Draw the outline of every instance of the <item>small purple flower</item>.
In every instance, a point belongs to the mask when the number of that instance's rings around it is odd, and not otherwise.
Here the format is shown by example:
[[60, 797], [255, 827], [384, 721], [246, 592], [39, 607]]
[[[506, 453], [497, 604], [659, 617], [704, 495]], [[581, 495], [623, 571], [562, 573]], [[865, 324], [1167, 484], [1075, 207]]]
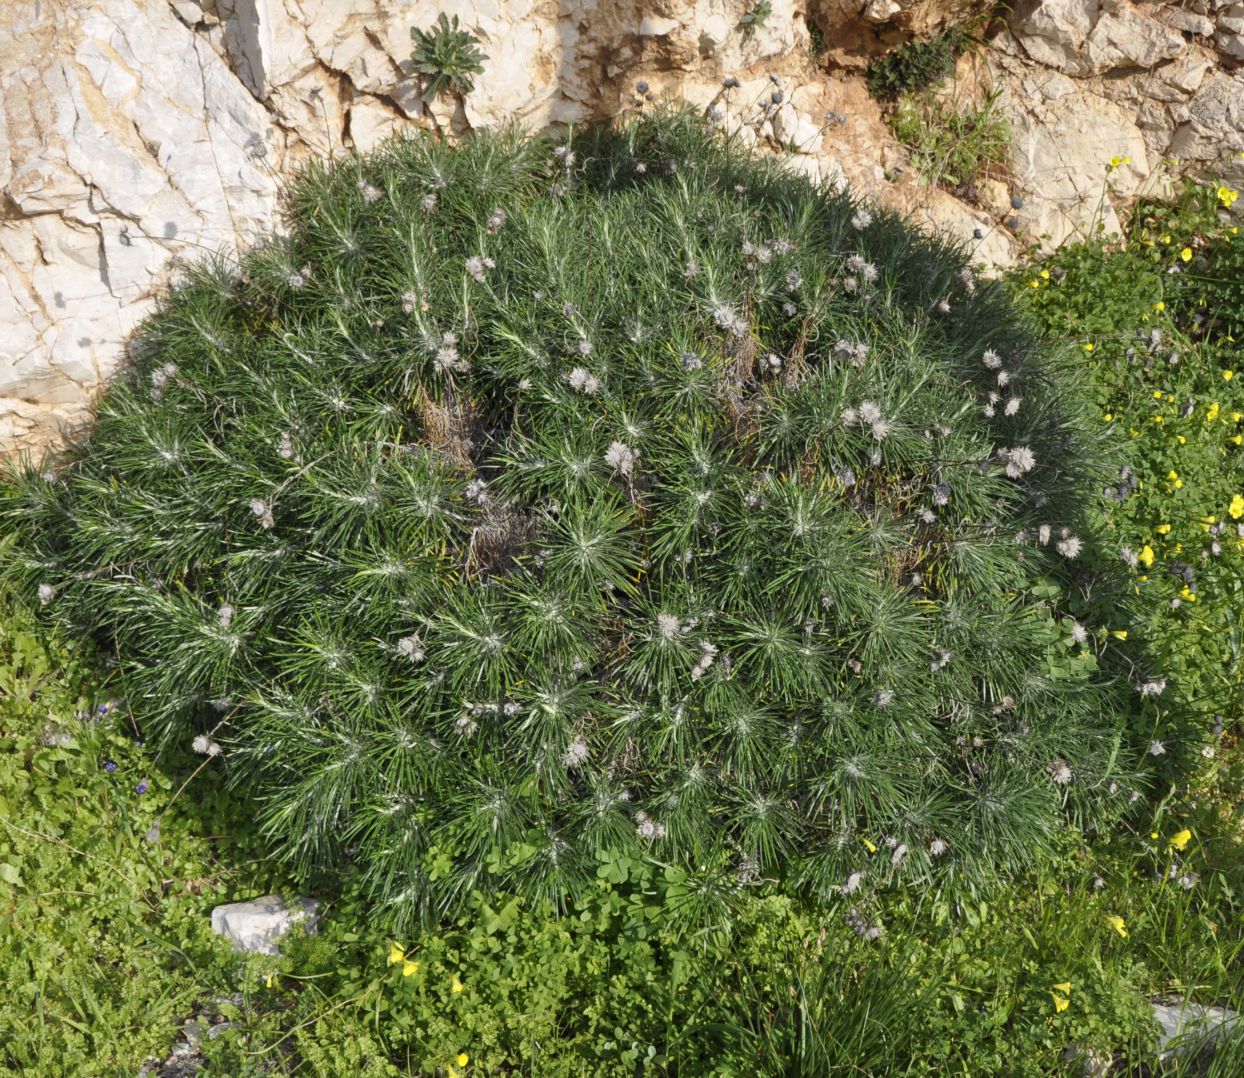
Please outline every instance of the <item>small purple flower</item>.
[[135, 788], [135, 792], [141, 795], [146, 793], [149, 787], [147, 781], [145, 780], [140, 781]]
[[107, 713], [110, 705], [106, 703], [104, 703], [97, 706], [97, 713], [102, 715]]
[[117, 770], [117, 766], [115, 762], [111, 760], [107, 760], [104, 765], [104, 770], [109, 774], [113, 773]]

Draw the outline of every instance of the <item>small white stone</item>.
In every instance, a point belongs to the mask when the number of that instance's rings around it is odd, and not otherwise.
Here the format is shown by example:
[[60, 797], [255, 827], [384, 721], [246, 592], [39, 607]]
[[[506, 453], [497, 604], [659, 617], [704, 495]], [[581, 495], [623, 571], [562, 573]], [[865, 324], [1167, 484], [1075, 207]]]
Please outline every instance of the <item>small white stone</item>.
[[211, 911], [211, 931], [228, 939], [236, 951], [274, 955], [278, 953], [278, 941], [299, 925], [308, 935], [315, 934], [318, 922], [318, 900], [300, 897], [288, 903], [278, 895], [268, 895], [243, 902], [221, 905]]
[[645, 16], [640, 23], [638, 31], [640, 37], [661, 37], [666, 36], [678, 28], [680, 24], [676, 19], [653, 16]]

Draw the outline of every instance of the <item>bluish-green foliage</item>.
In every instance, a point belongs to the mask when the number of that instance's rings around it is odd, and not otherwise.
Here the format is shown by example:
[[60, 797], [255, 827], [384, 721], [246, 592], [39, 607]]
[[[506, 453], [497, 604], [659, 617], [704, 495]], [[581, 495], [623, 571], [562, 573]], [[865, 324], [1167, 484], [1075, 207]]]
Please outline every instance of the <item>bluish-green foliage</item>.
[[681, 115], [556, 142], [490, 135], [452, 150], [423, 137], [389, 144], [377, 156], [309, 168], [288, 199], [289, 233], [229, 266], [204, 264], [176, 291], [138, 339], [134, 367], [102, 399], [89, 441], [55, 468], [30, 468], [3, 489], [3, 519], [19, 533], [12, 572], [49, 615], [100, 638], [118, 658], [132, 709], [155, 742], [213, 738], [278, 851], [301, 871], [357, 863], [388, 917], [455, 908], [471, 891], [497, 888], [555, 902], [582, 892], [610, 858], [651, 857], [679, 874], [686, 899], [711, 921], [745, 885], [769, 876], [824, 902], [864, 871], [875, 882], [971, 886], [1037, 858], [1062, 820], [1105, 827], [1143, 783], [1125, 728], [1141, 657], [1122, 662], [1115, 636], [1128, 623], [1085, 515], [1106, 465], [1073, 383], [1019, 319], [1000, 286], [975, 279], [959, 253], [735, 149]]

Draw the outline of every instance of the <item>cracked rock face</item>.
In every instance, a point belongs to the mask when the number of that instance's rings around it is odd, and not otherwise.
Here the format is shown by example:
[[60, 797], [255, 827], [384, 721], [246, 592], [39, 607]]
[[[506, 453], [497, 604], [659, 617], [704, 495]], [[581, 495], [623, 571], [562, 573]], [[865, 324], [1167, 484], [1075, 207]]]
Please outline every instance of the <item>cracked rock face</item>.
[[[403, 127], [427, 127], [448, 136], [513, 120], [532, 128], [610, 118], [658, 100], [676, 100], [708, 111], [746, 145], [789, 154], [792, 168], [828, 182], [844, 182], [964, 242], [985, 265], [1007, 266], [1026, 240], [1051, 245], [1081, 233], [1099, 213], [1109, 228], [1118, 222], [1110, 199], [1102, 200], [1102, 162], [1117, 154], [1133, 160], [1115, 176], [1116, 195], [1130, 196], [1155, 179], [1162, 156], [1219, 164], [1244, 143], [1244, 4], [1237, 0], [1021, 0], [981, 61], [969, 64], [972, 85], [997, 87], [1017, 140], [1012, 172], [1025, 208], [1014, 215], [1006, 193], [969, 204], [918, 182], [862, 82], [870, 58], [959, 22], [981, 8], [980, 0], [773, 0], [768, 18], [744, 32], [739, 22], [754, 0], [3, 0], [0, 18], [0, 454], [51, 445], [88, 415], [91, 396], [122, 361], [126, 339], [174, 274], [178, 259], [243, 247], [272, 227], [281, 178], [306, 157], [369, 149]], [[469, 96], [425, 100], [410, 68], [410, 27], [431, 25], [440, 12], [459, 16], [489, 57]], [[1244, 180], [1243, 160], [1219, 173], [1238, 187]], [[821, 51], [814, 56], [809, 26], [818, 28]]]
[[120, 362], [123, 340], [148, 310], [151, 294], [163, 279], [173, 255], [191, 249], [228, 247], [269, 225], [276, 181], [266, 161], [273, 121], [202, 37], [193, 33], [160, 0], [111, 0], [94, 8], [74, 0], [14, 0], [0, 15], [0, 264], [0, 448], [36, 444], [82, 416], [96, 387]]

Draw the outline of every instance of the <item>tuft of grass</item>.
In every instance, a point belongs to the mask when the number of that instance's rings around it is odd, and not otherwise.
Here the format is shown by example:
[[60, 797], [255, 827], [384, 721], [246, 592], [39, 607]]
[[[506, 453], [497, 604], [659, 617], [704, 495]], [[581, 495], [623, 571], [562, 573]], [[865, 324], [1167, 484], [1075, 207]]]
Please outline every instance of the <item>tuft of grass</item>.
[[903, 97], [889, 120], [896, 138], [910, 149], [912, 163], [931, 183], [954, 187], [970, 183], [993, 168], [1004, 168], [1009, 162], [1012, 138], [1010, 130], [997, 105], [998, 92], [988, 92], [978, 104], [960, 103], [945, 93], [928, 91]]

